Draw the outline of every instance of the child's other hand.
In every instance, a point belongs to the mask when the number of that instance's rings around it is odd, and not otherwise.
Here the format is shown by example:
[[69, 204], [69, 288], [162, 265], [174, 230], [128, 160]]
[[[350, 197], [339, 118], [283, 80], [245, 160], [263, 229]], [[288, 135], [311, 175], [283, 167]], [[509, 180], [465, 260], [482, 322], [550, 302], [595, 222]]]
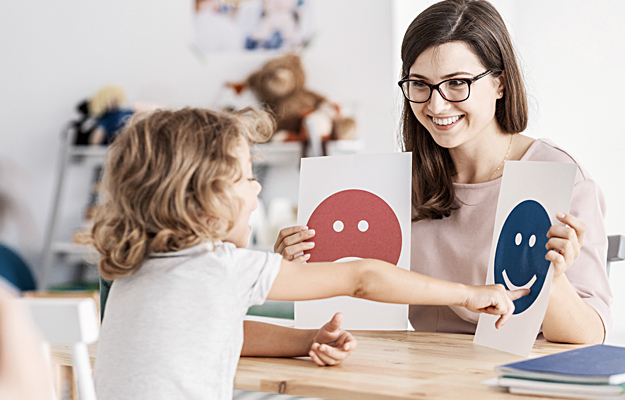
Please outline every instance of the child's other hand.
[[470, 311], [491, 314], [500, 316], [495, 325], [497, 329], [501, 328], [513, 314], [515, 308], [513, 302], [515, 300], [530, 293], [530, 289], [521, 289], [513, 291], [507, 291], [503, 285], [497, 284], [498, 285], [475, 286], [468, 286], [469, 291], [467, 297], [462, 305]]
[[301, 263], [305, 263], [310, 258], [310, 254], [303, 254], [297, 257], [294, 256], [306, 250], [311, 250], [314, 246], [314, 242], [303, 242], [311, 238], [315, 235], [315, 231], [304, 226], [294, 226], [292, 227], [288, 227], [281, 230], [274, 246], [274, 252], [282, 255], [285, 260], [289, 261], [293, 261]]
[[545, 258], [553, 263], [554, 267], [554, 273], [553, 278], [556, 279], [562, 275], [579, 255], [583, 243], [586, 230], [586, 226], [584, 222], [569, 214], [561, 213], [556, 215], [557, 219], [567, 225], [564, 226], [560, 225], [552, 225], [547, 234], [549, 238], [546, 247], [548, 251]]
[[353, 350], [357, 348], [357, 341], [350, 333], [339, 328], [343, 321], [343, 315], [340, 313], [336, 313], [331, 320], [320, 329], [313, 339], [309, 355], [314, 362], [320, 366], [332, 365], [336, 365], [340, 363], [350, 355]]

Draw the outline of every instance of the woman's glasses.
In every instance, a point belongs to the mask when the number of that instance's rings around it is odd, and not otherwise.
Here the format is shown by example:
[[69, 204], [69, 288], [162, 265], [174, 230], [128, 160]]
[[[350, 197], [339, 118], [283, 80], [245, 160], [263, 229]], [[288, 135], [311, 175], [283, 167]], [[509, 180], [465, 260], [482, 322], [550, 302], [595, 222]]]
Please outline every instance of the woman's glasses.
[[470, 79], [456, 78], [445, 80], [435, 85], [429, 84], [421, 80], [413, 79], [402, 79], [397, 83], [402, 89], [402, 91], [407, 100], [414, 103], [426, 103], [431, 97], [433, 90], [437, 90], [442, 98], [450, 102], [461, 102], [467, 100], [470, 95], [470, 90], [471, 84], [495, 71], [496, 70], [489, 70]]

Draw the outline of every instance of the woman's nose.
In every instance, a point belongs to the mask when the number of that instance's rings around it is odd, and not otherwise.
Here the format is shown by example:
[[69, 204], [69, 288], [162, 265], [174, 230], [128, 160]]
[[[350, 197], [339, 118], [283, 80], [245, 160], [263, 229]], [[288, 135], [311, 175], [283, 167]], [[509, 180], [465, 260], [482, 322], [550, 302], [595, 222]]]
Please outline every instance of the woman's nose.
[[438, 90], [433, 90], [432, 94], [427, 106], [430, 111], [434, 114], [439, 114], [446, 110], [450, 105], [450, 103], [442, 97]]

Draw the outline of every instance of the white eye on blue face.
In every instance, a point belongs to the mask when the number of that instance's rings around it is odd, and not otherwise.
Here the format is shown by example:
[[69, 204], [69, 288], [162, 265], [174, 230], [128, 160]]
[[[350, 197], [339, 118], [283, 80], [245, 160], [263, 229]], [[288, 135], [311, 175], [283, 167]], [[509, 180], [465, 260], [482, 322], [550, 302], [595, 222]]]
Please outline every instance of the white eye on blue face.
[[536, 237], [535, 235], [531, 235], [530, 239], [529, 240], [529, 245], [530, 247], [534, 247], [534, 246], [536, 242]]
[[515, 243], [518, 247], [521, 244], [522, 240], [522, 235], [521, 233], [517, 233], [517, 235], [515, 237]]

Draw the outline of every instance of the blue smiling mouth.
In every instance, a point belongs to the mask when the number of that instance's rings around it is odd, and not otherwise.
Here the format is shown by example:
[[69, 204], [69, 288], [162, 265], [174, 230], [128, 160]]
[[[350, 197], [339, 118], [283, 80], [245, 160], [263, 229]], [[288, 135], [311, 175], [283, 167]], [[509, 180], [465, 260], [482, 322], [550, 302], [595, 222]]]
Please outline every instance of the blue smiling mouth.
[[532, 285], [536, 282], [537, 278], [536, 274], [533, 275], [533, 276], [525, 285], [521, 286], [517, 286], [513, 284], [510, 280], [507, 275], [506, 270], [502, 270], [502, 275], [508, 289], [512, 291], [522, 289], [530, 289]]

